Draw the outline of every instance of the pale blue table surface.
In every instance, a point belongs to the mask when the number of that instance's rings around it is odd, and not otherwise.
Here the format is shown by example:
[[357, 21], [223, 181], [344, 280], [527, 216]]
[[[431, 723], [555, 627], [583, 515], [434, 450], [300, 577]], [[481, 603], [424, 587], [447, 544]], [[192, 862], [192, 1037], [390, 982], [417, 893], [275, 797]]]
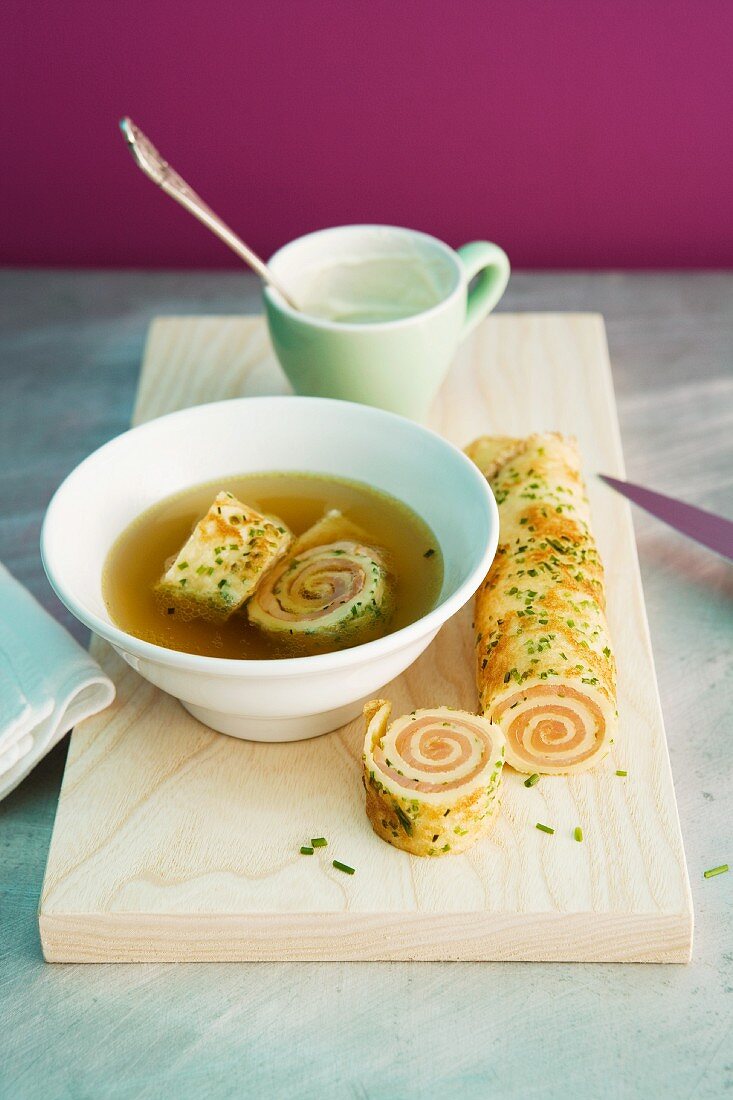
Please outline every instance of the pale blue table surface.
[[[635, 519], [644, 586], [695, 906], [696, 937], [690, 966], [486, 964], [242, 964], [48, 966], [40, 955], [36, 911], [67, 745], [59, 746], [0, 808], [0, 1096], [3, 1100], [192, 1097], [521, 1098], [718, 1098], [733, 1091], [733, 873], [704, 881], [703, 869], [733, 859], [733, 752], [732, 570], [728, 564], [637, 512]], [[58, 618], [72, 625], [43, 578], [37, 547], [42, 512], [58, 482], [83, 456], [128, 425], [147, 322], [156, 314], [250, 312], [258, 308], [257, 287], [245, 275], [33, 272], [0, 272], [0, 558]], [[733, 515], [733, 276], [726, 274], [515, 274], [502, 309], [594, 310], [606, 315], [628, 477], [713, 509]]]

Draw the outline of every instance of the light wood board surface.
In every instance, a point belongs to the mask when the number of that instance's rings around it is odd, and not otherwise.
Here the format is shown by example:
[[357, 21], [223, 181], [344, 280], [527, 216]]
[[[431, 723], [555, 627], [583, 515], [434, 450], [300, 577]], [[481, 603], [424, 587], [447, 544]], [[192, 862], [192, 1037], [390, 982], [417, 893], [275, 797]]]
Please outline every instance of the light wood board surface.
[[[628, 506], [590, 475], [597, 470], [624, 475], [602, 320], [591, 315], [524, 315], [491, 317], [463, 348], [434, 408], [433, 426], [459, 445], [488, 430], [512, 434], [553, 428], [578, 434], [585, 462], [597, 538], [606, 564], [610, 623], [619, 665], [620, 733], [612, 755], [596, 772], [570, 779], [546, 779], [529, 791], [511, 771], [505, 775], [502, 812], [493, 835], [466, 855], [425, 861], [396, 851], [373, 836], [365, 816], [359, 775], [360, 723], [311, 742], [282, 746], [252, 745], [209, 732], [125, 666], [107, 647], [95, 641], [95, 652], [118, 684], [115, 707], [74, 731], [41, 901], [40, 926], [45, 955], [52, 960], [107, 961], [185, 959], [487, 959], [685, 961], [690, 955], [692, 918], [689, 888], [659, 705]], [[135, 422], [201, 401], [283, 389], [259, 319], [159, 319], [150, 331]], [[445, 627], [425, 655], [385, 692], [400, 710], [438, 702], [475, 708], [469, 608]], [[300, 857], [298, 846], [317, 833], [329, 836], [330, 847], [316, 857]], [[350, 879], [330, 867], [333, 857], [352, 864], [358, 872]], [[533, 829], [536, 820], [555, 825], [552, 838]], [[582, 846], [571, 839], [576, 823], [585, 829]]]

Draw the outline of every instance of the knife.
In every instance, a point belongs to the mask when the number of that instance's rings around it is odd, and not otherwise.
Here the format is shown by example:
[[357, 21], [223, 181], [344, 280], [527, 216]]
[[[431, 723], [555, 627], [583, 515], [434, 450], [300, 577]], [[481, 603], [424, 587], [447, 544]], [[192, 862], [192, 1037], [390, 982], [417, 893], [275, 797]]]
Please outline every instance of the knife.
[[631, 501], [680, 532], [729, 559], [733, 559], [733, 521], [654, 491], [599, 473], [600, 479]]

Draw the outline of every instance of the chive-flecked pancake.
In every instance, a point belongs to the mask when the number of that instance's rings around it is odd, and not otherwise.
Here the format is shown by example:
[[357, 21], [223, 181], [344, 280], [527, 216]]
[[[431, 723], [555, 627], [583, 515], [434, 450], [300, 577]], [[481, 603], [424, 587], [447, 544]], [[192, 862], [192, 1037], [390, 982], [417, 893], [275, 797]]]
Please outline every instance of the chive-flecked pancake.
[[166, 570], [158, 586], [159, 591], [172, 599], [219, 613], [229, 614], [241, 606], [251, 595], [265, 574], [286, 551], [292, 540], [291, 533], [280, 520], [264, 516], [240, 501], [228, 492], [219, 492], [205, 515], [196, 524], [189, 538]]
[[463, 852], [491, 829], [498, 807], [498, 793], [505, 750], [502, 731], [483, 717], [445, 707], [418, 710], [389, 722], [391, 706], [386, 700], [372, 700], [363, 708], [367, 725], [363, 753], [363, 782], [366, 793], [366, 811], [375, 833], [394, 846], [419, 856], [437, 856]]
[[593, 767], [606, 755], [617, 726], [615, 662], [607, 625], [603, 568], [591, 528], [591, 518], [575, 440], [554, 432], [524, 438], [482, 437], [465, 449], [490, 482], [499, 508], [500, 524], [499, 546], [491, 569], [477, 595], [475, 617], [478, 690], [483, 713], [502, 727], [507, 742], [506, 761], [520, 772], [545, 774], [579, 772]]
[[363, 531], [336, 510], [332, 510], [294, 542], [291, 552], [262, 581], [247, 608], [249, 622], [266, 632], [291, 636], [317, 635], [322, 638], [347, 637], [352, 643], [369, 640], [391, 613], [392, 596], [385, 552], [369, 544]]

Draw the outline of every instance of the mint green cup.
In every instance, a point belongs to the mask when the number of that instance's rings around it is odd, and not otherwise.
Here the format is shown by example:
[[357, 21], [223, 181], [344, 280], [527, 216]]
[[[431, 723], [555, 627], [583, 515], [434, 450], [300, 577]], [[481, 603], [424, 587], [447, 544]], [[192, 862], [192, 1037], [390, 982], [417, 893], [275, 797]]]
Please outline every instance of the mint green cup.
[[511, 267], [505, 252], [495, 244], [478, 240], [454, 250], [434, 237], [416, 231], [389, 226], [359, 225], [327, 229], [300, 238], [281, 248], [269, 261], [270, 268], [300, 308], [293, 310], [273, 287], [264, 288], [264, 301], [270, 336], [278, 359], [296, 394], [354, 401], [397, 412], [419, 421], [424, 419], [462, 339], [496, 306], [507, 284]]

